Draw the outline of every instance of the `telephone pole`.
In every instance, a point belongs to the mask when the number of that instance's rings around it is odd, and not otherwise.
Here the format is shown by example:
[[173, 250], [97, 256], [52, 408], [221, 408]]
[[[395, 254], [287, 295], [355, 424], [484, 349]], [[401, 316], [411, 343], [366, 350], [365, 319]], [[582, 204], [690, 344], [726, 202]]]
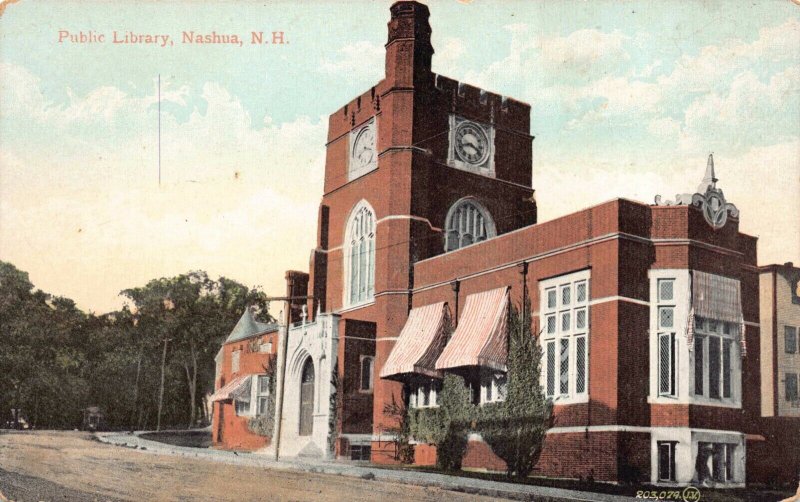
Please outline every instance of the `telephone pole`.
[[284, 301], [284, 306], [280, 332], [278, 352], [277, 373], [276, 402], [274, 435], [275, 453], [275, 460], [279, 460], [281, 438], [282, 420], [282, 415], [284, 392], [285, 369], [288, 346], [288, 337], [289, 325], [291, 321], [291, 316], [290, 312], [292, 301], [297, 300], [305, 300], [312, 299], [314, 296], [293, 296], [294, 279], [287, 274], [287, 294], [283, 297], [268, 297], [266, 301]]
[[159, 397], [158, 412], [157, 421], [157, 431], [160, 431], [161, 419], [163, 403], [163, 399], [165, 378], [165, 365], [167, 352], [167, 348], [168, 342], [172, 340], [165, 337], [164, 342], [164, 346], [162, 355], [161, 372], [160, 386]]

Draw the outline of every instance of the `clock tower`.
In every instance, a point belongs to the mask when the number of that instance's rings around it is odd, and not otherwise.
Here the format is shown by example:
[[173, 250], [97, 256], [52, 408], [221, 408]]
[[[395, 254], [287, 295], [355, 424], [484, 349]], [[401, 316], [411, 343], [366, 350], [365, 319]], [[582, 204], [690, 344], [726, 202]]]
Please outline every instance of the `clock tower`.
[[[358, 438], [381, 436], [396, 425], [396, 417], [384, 415], [386, 404], [404, 401], [402, 384], [377, 378], [406, 320], [414, 292], [414, 263], [536, 222], [536, 210], [531, 183], [530, 105], [435, 74], [432, 70], [433, 51], [428, 6], [412, 0], [393, 3], [388, 28], [384, 78], [330, 115], [326, 152], [324, 192], [319, 212], [317, 247], [312, 253], [309, 292], [314, 298], [308, 310], [340, 314], [338, 360], [341, 399], [338, 405], [340, 452]], [[391, 462], [385, 443], [372, 443], [372, 461]], [[365, 358], [372, 358], [372, 388], [366, 388], [362, 376]]]

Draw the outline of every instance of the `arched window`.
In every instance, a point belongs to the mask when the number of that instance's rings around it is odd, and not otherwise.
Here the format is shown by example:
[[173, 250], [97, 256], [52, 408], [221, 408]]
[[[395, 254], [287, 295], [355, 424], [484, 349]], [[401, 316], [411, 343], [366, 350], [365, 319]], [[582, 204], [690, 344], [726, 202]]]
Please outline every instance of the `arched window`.
[[361, 367], [360, 390], [363, 391], [371, 391], [373, 388], [373, 380], [374, 358], [371, 356], [367, 356], [361, 355]]
[[483, 205], [473, 198], [464, 198], [455, 203], [448, 212], [446, 222], [445, 251], [450, 251], [494, 237], [496, 233], [495, 225], [489, 213]]
[[362, 201], [354, 210], [348, 223], [345, 242], [346, 276], [346, 303], [350, 305], [361, 303], [370, 300], [374, 297], [375, 242], [375, 220], [373, 211], [366, 202]]

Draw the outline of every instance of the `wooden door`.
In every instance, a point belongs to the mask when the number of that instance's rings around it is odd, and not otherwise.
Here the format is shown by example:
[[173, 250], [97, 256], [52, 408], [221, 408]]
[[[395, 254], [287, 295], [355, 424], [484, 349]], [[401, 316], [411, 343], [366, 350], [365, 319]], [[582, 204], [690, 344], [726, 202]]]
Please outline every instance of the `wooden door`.
[[299, 432], [299, 436], [311, 436], [313, 429], [314, 386], [315, 381], [314, 366], [310, 357], [305, 363], [302, 374], [300, 398], [300, 409]]

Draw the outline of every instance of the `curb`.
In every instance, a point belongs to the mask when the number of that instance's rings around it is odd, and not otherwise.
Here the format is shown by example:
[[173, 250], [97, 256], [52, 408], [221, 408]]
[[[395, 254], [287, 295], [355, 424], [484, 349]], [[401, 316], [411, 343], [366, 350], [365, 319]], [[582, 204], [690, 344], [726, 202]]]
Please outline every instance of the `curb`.
[[112, 445], [131, 448], [146, 453], [203, 459], [230, 464], [264, 468], [282, 471], [316, 473], [421, 486], [431, 486], [450, 491], [514, 500], [550, 502], [574, 501], [597, 502], [615, 502], [631, 500], [631, 497], [531, 485], [525, 485], [425, 472], [413, 472], [336, 463], [332, 461], [321, 461], [273, 460], [262, 454], [196, 448], [170, 445], [142, 438], [141, 434], [151, 431], [139, 431], [132, 434], [106, 433], [95, 433], [95, 437], [101, 442]]

